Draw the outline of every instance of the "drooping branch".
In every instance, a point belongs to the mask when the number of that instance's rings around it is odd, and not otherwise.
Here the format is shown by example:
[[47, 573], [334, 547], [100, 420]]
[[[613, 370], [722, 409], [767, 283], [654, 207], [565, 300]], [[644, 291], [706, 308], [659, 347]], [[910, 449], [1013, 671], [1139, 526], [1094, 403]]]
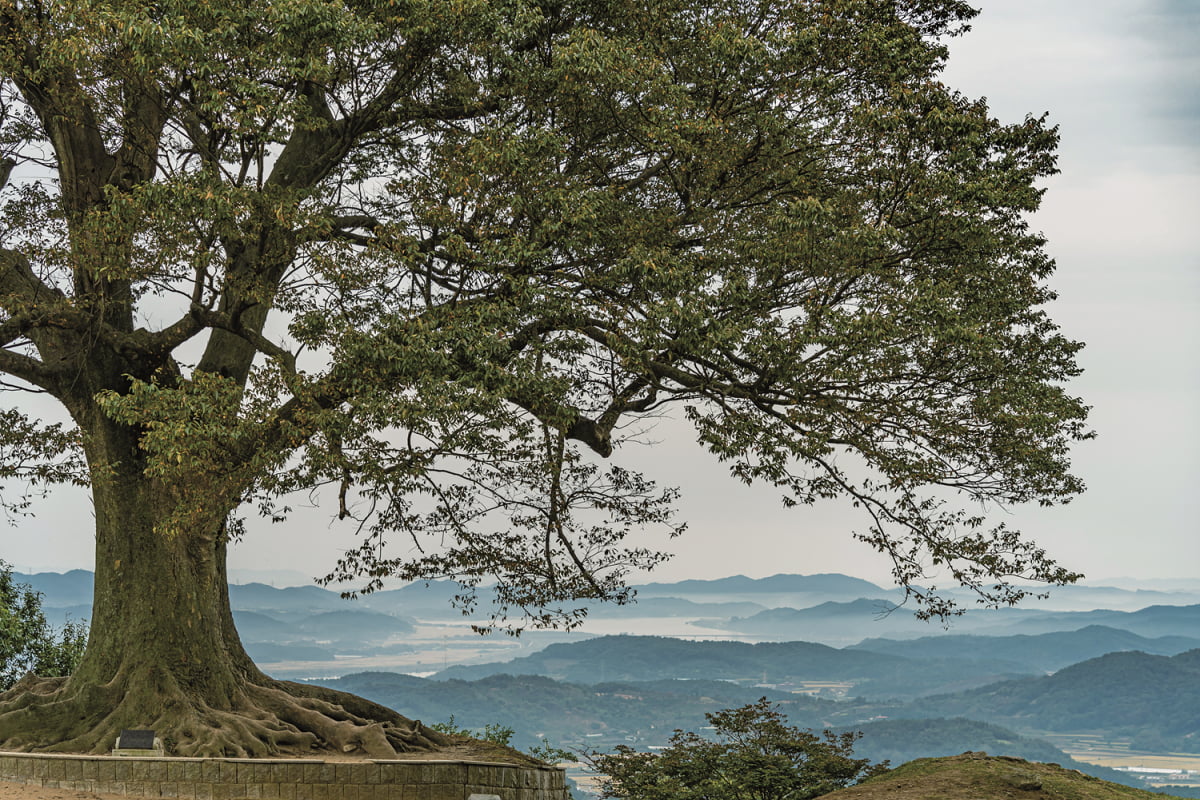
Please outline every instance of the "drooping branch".
[[53, 392], [57, 387], [57, 381], [60, 376], [56, 371], [50, 369], [40, 361], [25, 355], [0, 348], [0, 370], [38, 387], [43, 390]]

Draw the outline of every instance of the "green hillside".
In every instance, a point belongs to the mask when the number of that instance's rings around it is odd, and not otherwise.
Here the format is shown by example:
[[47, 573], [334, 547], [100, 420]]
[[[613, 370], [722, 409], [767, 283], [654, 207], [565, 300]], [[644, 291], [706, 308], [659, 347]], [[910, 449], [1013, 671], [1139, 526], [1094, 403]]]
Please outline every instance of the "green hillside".
[[963, 716], [1026, 729], [1061, 732], [1105, 731], [1107, 735], [1133, 737], [1135, 748], [1195, 753], [1200, 751], [1200, 648], [1171, 657], [1134, 652], [1112, 653], [1067, 667], [1050, 676], [1007, 681], [951, 695], [927, 698], [913, 704], [912, 709], [924, 715], [944, 717]]
[[916, 760], [855, 786], [824, 795], [823, 800], [1010, 800], [1015, 797], [1024, 800], [1164, 800], [1165, 795], [1109, 782], [1052, 764], [1030, 762], [1010, 757], [990, 757], [983, 753], [965, 753], [958, 756]]

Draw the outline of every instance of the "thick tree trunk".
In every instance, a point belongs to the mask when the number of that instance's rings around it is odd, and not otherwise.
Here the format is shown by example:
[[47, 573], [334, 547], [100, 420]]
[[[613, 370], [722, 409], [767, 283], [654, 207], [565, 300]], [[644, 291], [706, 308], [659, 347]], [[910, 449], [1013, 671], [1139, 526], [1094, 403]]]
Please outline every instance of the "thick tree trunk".
[[259, 756], [332, 750], [382, 757], [445, 745], [447, 738], [380, 706], [350, 695], [270, 679], [257, 669], [241, 647], [228, 601], [223, 530], [219, 518], [193, 531], [166, 537], [154, 525], [171, 508], [167, 490], [144, 473], [134, 431], [110, 422], [99, 422], [89, 432], [87, 450], [92, 470], [96, 528], [95, 592], [90, 640], [82, 662], [70, 679], [26, 679], [0, 698], [0, 748], [102, 753], [110, 749], [123, 728], [155, 729], [172, 755]]

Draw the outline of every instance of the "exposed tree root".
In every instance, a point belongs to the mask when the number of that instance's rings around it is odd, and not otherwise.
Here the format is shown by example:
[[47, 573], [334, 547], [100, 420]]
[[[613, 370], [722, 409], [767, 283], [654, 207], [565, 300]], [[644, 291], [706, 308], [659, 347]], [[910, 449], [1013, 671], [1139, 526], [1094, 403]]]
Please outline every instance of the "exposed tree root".
[[69, 680], [27, 677], [0, 697], [0, 749], [34, 751], [108, 753], [122, 728], [151, 728], [162, 738], [170, 756], [261, 757], [284, 755], [318, 755], [331, 752], [355, 754], [373, 758], [390, 758], [399, 754], [435, 750], [453, 744], [453, 739], [363, 698], [329, 689], [269, 680], [239, 683], [219, 706], [182, 689], [171, 675], [142, 673], [137, 680], [121, 676], [104, 685]]

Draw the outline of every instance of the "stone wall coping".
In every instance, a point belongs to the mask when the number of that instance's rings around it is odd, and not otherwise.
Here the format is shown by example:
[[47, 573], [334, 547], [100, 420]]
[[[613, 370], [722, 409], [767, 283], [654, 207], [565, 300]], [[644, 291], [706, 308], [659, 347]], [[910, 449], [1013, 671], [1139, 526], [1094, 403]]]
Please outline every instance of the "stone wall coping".
[[177, 763], [210, 761], [273, 764], [336, 763], [354, 763], [352, 762], [331, 762], [321, 759], [259, 759], [222, 757], [222, 758], [150, 756], [116, 756], [101, 754], [56, 753], [33, 753], [13, 751], [0, 751], [0, 757], [9, 757], [41, 759], [88, 760], [131, 762], [139, 761], [160, 762], [173, 762]]
[[14, 751], [0, 751], [0, 757], [10, 757], [38, 759], [91, 760], [126, 762], [170, 762], [174, 763], [205, 762], [264, 764], [352, 764], [356, 763], [430, 765], [460, 765], [558, 771], [563, 768], [551, 765], [516, 764], [509, 762], [478, 761], [467, 759], [385, 759], [341, 760], [282, 758], [190, 757], [150, 756], [115, 756], [99, 754], [59, 753], [34, 753]]

